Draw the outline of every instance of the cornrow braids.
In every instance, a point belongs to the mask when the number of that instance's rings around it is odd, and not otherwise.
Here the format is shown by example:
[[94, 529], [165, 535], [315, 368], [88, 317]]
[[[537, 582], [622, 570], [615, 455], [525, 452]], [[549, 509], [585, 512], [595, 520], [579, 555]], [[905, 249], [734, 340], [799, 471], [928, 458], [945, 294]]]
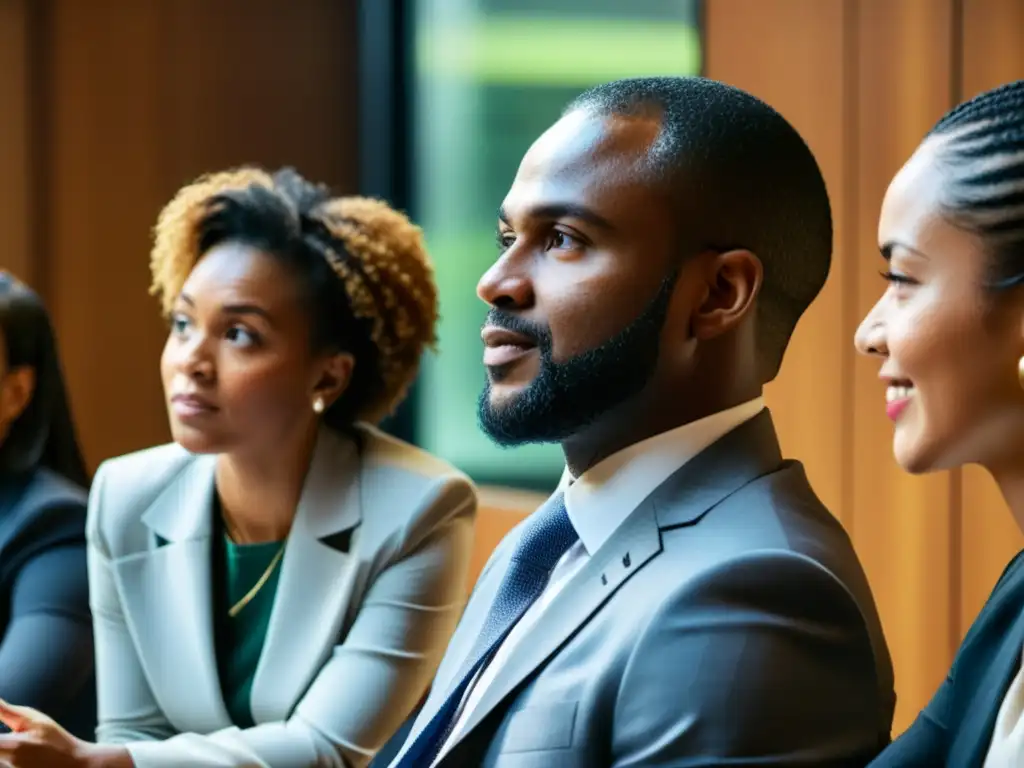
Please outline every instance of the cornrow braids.
[[342, 430], [358, 420], [375, 423], [400, 405], [417, 374], [422, 353], [436, 344], [437, 292], [432, 265], [424, 246], [421, 230], [404, 215], [378, 200], [357, 196], [333, 198], [325, 186], [311, 184], [290, 168], [271, 174], [257, 168], [247, 167], [203, 176], [181, 190], [159, 215], [151, 259], [153, 279], [151, 291], [160, 297], [164, 313], [168, 315], [189, 273], [204, 253], [219, 244], [233, 239], [261, 249], [286, 262], [302, 283], [311, 316], [314, 348], [346, 350], [357, 361], [346, 392], [323, 414], [327, 424]]
[[988, 288], [999, 290], [1024, 284], [1024, 80], [1018, 80], [983, 93], [952, 109], [929, 131], [929, 136], [940, 142], [938, 150], [947, 182], [944, 186], [942, 204], [945, 213], [953, 222], [980, 237], [988, 247], [993, 261]]

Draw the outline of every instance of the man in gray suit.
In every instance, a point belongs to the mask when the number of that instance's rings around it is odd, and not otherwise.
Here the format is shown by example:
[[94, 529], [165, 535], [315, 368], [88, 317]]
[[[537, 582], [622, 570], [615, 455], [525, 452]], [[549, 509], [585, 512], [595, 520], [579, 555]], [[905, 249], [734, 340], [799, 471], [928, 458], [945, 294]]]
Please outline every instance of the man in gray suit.
[[742, 91], [702, 78], [650, 78], [615, 82], [584, 92], [527, 152], [499, 216], [500, 255], [481, 280], [477, 292], [492, 307], [483, 334], [488, 381], [479, 406], [482, 426], [500, 444], [560, 441], [567, 461], [563, 482], [550, 500], [500, 543], [481, 576], [419, 716], [394, 766], [512, 768], [678, 766], [862, 766], [888, 742], [895, 700], [891, 663], [869, 588], [846, 533], [815, 496], [799, 463], [782, 459], [770, 416], [761, 399], [762, 385], [776, 376], [793, 327], [825, 282], [830, 267], [832, 232], [828, 193], [815, 160], [797, 132], [770, 107]]

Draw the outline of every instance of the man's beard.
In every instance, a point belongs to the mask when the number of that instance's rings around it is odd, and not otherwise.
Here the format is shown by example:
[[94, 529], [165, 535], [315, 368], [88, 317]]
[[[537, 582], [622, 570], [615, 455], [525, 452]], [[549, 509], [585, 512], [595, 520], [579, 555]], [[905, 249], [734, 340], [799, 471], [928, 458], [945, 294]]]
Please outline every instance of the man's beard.
[[[660, 336], [666, 319], [678, 272], [676, 271], [662, 282], [656, 295], [637, 318], [623, 330], [598, 346], [562, 362], [552, 360], [552, 341], [549, 329], [529, 322], [514, 314], [496, 308], [489, 311], [487, 324], [522, 335], [535, 342], [540, 359], [538, 375], [525, 389], [498, 406], [491, 404], [491, 381], [487, 381], [478, 401], [478, 414], [481, 427], [498, 445], [509, 446], [531, 443], [560, 442], [584, 429], [605, 413], [640, 392], [650, 380], [658, 361]], [[493, 372], [499, 383], [503, 372], [499, 368]]]

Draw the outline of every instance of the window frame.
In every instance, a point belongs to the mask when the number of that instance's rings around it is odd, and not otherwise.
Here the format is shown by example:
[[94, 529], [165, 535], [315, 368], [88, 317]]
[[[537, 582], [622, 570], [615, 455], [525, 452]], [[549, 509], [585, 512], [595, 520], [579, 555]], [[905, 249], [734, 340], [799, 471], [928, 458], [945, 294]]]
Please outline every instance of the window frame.
[[[416, 187], [415, 139], [412, 122], [415, 57], [414, 9], [411, 0], [358, 0], [358, 83], [359, 189], [361, 194], [382, 198], [397, 208], [416, 216], [414, 194]], [[417, 445], [423, 445], [418, 416], [424, 401], [420, 381], [416, 381], [399, 410], [381, 424], [381, 428], [396, 437]], [[480, 485], [497, 485], [546, 492], [551, 490], [550, 477], [511, 477], [499, 471], [473, 473], [473, 480]], [[696, 28], [701, 41], [706, 40], [706, 0], [696, 0]], [[699, 74], [704, 75], [707, 66], [706, 57], [701, 57]]]

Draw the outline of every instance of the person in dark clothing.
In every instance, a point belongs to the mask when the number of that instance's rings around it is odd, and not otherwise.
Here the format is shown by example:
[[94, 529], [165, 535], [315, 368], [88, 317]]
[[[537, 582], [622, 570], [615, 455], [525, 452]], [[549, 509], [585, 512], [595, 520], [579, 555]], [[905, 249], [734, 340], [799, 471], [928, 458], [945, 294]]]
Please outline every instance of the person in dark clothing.
[[7, 273], [0, 272], [0, 699], [27, 704], [61, 720], [73, 732], [87, 738], [94, 732], [96, 715], [93, 642], [87, 583], [85, 528], [89, 476], [77, 442], [62, 375], [52, 326], [42, 301], [34, 292]]
[[[930, 131], [890, 184], [881, 209], [878, 232], [886, 288], [856, 332], [857, 349], [879, 361], [879, 375], [887, 384], [884, 408], [894, 423], [893, 450], [896, 461], [906, 472], [921, 474], [976, 464], [993, 478], [1018, 526], [1024, 531], [1024, 227], [1024, 79], [979, 94], [948, 112]], [[911, 726], [870, 764], [876, 768], [1019, 768], [1024, 762], [1024, 550], [1011, 560], [964, 638], [945, 680]], [[985, 525], [973, 509], [968, 524]]]

